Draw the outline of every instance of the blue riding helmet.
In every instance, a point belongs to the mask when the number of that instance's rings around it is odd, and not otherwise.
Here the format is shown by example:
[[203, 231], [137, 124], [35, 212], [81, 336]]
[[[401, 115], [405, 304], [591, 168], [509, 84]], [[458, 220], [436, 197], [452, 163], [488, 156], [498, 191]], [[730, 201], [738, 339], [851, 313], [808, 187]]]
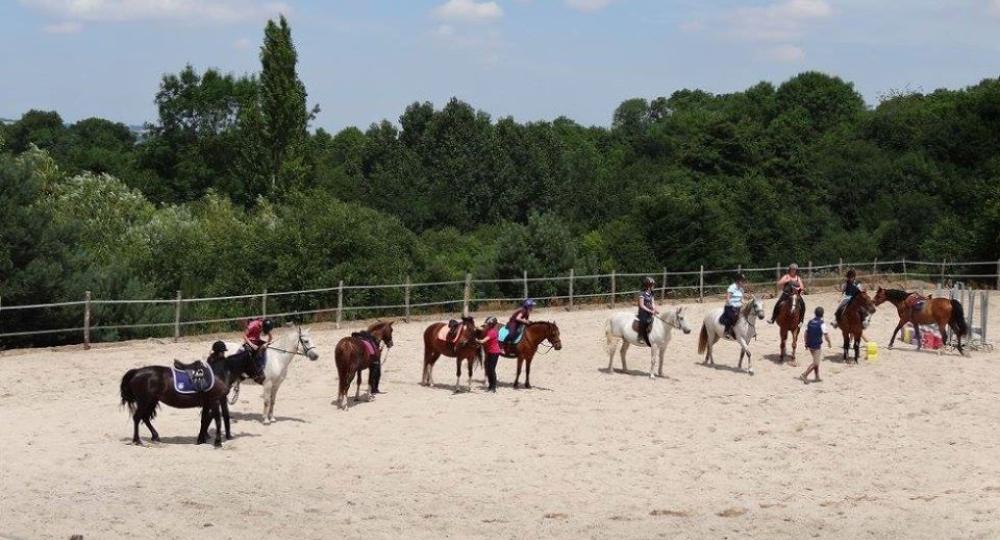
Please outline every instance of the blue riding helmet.
[[527, 308], [533, 308], [535, 305], [535, 301], [530, 298], [523, 300], [522, 307]]

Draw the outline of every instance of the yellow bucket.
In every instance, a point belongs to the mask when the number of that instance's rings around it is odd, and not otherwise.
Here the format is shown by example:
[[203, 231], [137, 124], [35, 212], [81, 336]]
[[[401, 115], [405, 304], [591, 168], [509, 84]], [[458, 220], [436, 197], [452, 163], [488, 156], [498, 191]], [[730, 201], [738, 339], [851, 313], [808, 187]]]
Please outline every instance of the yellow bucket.
[[902, 330], [902, 341], [907, 344], [911, 344], [913, 337], [913, 328], [909, 325], [905, 325]]
[[867, 358], [869, 362], [877, 361], [878, 357], [878, 348], [877, 343], [870, 341], [866, 343], [866, 348]]

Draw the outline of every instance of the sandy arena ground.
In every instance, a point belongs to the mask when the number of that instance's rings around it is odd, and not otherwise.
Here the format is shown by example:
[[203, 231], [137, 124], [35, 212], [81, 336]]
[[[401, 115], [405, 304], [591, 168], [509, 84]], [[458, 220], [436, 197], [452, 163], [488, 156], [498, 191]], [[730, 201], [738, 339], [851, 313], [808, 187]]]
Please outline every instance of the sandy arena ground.
[[[320, 361], [296, 360], [277, 398], [275, 425], [260, 424], [260, 387], [245, 387], [235, 410], [234, 438], [220, 450], [194, 444], [198, 412], [163, 408], [155, 424], [164, 438], [158, 445], [130, 446], [131, 422], [119, 404], [118, 384], [125, 369], [203, 355], [213, 338], [208, 336], [177, 344], [155, 340], [103, 345], [86, 352], [76, 348], [6, 352], [0, 360], [0, 538], [195, 538], [683, 538], [999, 538], [1000, 530], [1000, 352], [973, 352], [970, 356], [917, 352], [908, 344], [884, 350], [897, 316], [889, 304], [879, 310], [867, 334], [884, 346], [877, 362], [843, 366], [837, 349], [827, 351], [822, 383], [804, 385], [796, 379], [807, 360], [800, 350], [799, 367], [776, 365], [777, 329], [765, 324], [756, 343], [755, 377], [734, 371], [738, 349], [729, 342], [716, 349], [717, 368], [702, 366], [695, 349], [702, 316], [712, 304], [690, 306], [691, 335], [676, 335], [667, 352], [666, 379], [648, 379], [648, 351], [631, 350], [628, 371], [608, 374], [602, 327], [608, 310], [542, 311], [535, 317], [558, 320], [565, 348], [535, 359], [532, 390], [512, 390], [514, 362], [501, 359], [499, 394], [485, 394], [478, 371], [472, 393], [453, 394], [454, 361], [442, 359], [435, 369], [436, 388], [420, 387], [422, 322], [399, 324], [382, 385], [386, 395], [342, 413], [330, 403], [336, 392], [334, 343], [352, 329], [314, 331]], [[809, 312], [819, 302], [831, 311], [835, 296], [808, 295]], [[1000, 333], [1000, 310], [993, 309], [992, 334]]]

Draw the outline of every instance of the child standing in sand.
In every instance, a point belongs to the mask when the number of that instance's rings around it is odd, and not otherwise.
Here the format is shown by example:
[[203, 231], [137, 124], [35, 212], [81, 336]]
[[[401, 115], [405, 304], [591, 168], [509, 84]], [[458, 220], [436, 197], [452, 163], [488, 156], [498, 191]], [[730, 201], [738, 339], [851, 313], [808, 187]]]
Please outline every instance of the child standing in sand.
[[829, 330], [823, 319], [824, 313], [823, 306], [818, 306], [814, 312], [815, 318], [810, 320], [807, 326], [805, 340], [806, 347], [812, 355], [813, 362], [800, 377], [803, 382], [807, 384], [809, 372], [815, 372], [815, 377], [814, 382], [820, 382], [819, 367], [822, 356], [821, 352], [823, 339], [825, 338], [829, 349], [832, 347]]

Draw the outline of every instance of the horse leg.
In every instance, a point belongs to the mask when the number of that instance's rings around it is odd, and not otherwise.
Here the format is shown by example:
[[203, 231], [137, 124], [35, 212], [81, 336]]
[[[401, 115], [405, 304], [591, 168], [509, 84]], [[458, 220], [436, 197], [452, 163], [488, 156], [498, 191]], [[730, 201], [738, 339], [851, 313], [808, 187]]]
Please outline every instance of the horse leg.
[[460, 383], [461, 371], [462, 357], [457, 355], [456, 360], [456, 382], [454, 390], [457, 394], [460, 390]]
[[749, 375], [753, 375], [752, 356], [745, 339], [741, 337], [737, 340], [741, 347], [741, 352], [740, 365], [742, 365], [742, 357], [745, 352], [747, 361], [747, 371]]
[[846, 363], [848, 359], [849, 341], [849, 336], [846, 330], [842, 329], [842, 333], [844, 342], [843, 347], [843, 361]]
[[271, 387], [275, 384], [269, 380], [265, 380], [264, 383], [264, 410], [260, 414], [260, 421], [264, 423], [265, 426], [271, 423], [271, 421], [267, 419], [267, 414], [271, 407]]
[[206, 443], [208, 426], [211, 420], [211, 416], [207, 405], [203, 405], [201, 411], [201, 419], [200, 428], [197, 439], [196, 444], [201, 444]]
[[530, 368], [532, 360], [532, 357], [528, 356], [530, 357], [525, 358], [525, 389], [531, 389], [530, 378]]
[[654, 369], [656, 364], [657, 352], [657, 348], [655, 345], [650, 347], [650, 365], [649, 376], [651, 380], [655, 378]]
[[362, 375], [360, 366], [355, 373], [357, 377], [356, 386], [356, 393], [354, 401], [357, 402], [360, 400], [360, 390], [362, 382]]
[[857, 365], [859, 361], [860, 338], [860, 334], [854, 338], [854, 361]]
[[898, 333], [904, 325], [905, 323], [903, 319], [900, 320], [893, 332], [889, 343], [887, 347], [889, 349], [893, 349], [894, 341]]
[[152, 425], [151, 418], [157, 405], [155, 400], [146, 406], [146, 409], [142, 416], [143, 423], [145, 424], [151, 433], [151, 441], [155, 442], [159, 442], [160, 438], [158, 433]]
[[658, 376], [663, 378], [663, 365], [665, 352], [666, 342], [659, 349], [659, 359]]
[[274, 415], [274, 407], [276, 400], [276, 395], [280, 386], [280, 382], [276, 382], [272, 387], [271, 394], [271, 398], [269, 403], [268, 412], [268, 420], [272, 423], [276, 421]]
[[231, 421], [229, 409], [229, 405], [227, 399], [224, 397], [221, 401], [220, 406], [227, 440], [231, 440], [233, 438], [231, 434], [230, 425]]
[[513, 386], [514, 389], [517, 389], [519, 386], [519, 378], [522, 367], [523, 359], [520, 355], [517, 358], [517, 364], [515, 380]]
[[468, 367], [468, 391], [471, 392], [472, 390], [472, 380], [476, 358], [477, 357], [470, 357], [467, 359]]
[[133, 437], [132, 441], [134, 445], [142, 445], [139, 435], [139, 424], [141, 421], [146, 423], [152, 432], [152, 428], [148, 421], [144, 416], [144, 412], [145, 406], [141, 402], [133, 414], [133, 420], [134, 424]]
[[[216, 435], [214, 443], [214, 446], [218, 448], [222, 446], [221, 411], [221, 406], [217, 401], [212, 410], [216, 431]], [[225, 396], [221, 397], [221, 401], [225, 402]]]
[[627, 364], [626, 357], [627, 351], [629, 347], [629, 343], [623, 339], [621, 348], [620, 349], [620, 353], [622, 368], [622, 372], [627, 372]]
[[780, 362], [784, 363], [786, 352], [786, 346], [787, 330], [781, 327], [780, 332]]

